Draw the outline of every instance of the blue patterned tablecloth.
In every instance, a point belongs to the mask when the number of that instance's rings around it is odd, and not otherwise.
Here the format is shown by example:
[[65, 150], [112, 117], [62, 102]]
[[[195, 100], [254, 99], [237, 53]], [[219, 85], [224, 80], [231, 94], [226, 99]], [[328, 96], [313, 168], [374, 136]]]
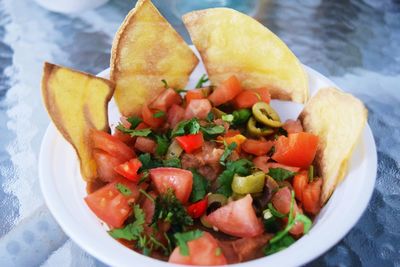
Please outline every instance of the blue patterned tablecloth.
[[[104, 265], [84, 252], [65, 235], [54, 220], [44, 204], [39, 187], [37, 165], [40, 142], [49, 121], [42, 104], [39, 87], [42, 63], [46, 60], [93, 73], [97, 73], [108, 67], [112, 38], [124, 16], [135, 2], [127, 0], [111, 1], [99, 8], [76, 15], [64, 15], [47, 11], [31, 0], [0, 0], [0, 222], [0, 266], [100, 266]], [[232, 0], [233, 4], [252, 15], [281, 37], [302, 61], [330, 78], [340, 86], [363, 100], [369, 110], [369, 121], [377, 144], [378, 154], [378, 175], [374, 193], [368, 208], [358, 223], [341, 242], [310, 264], [310, 266], [400, 266], [400, 10], [400, 1], [394, 0], [314, 1], [310, 0], [296, 1], [285, 0], [237, 1]], [[189, 41], [188, 36], [179, 18], [181, 13], [199, 5], [199, 1], [184, 0], [166, 1], [153, 1], [178, 31]], [[214, 1], [223, 4], [230, 1]]]

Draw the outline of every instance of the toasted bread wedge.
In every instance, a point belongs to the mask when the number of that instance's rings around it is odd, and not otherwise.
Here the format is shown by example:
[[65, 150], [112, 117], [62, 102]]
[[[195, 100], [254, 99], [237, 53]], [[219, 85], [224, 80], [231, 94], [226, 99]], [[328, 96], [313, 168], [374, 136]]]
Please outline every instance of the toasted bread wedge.
[[325, 88], [318, 91], [305, 106], [299, 118], [302, 122], [305, 131], [310, 132], [319, 136], [319, 144], [315, 160], [315, 165], [318, 172], [323, 178], [323, 184], [321, 198], [322, 205], [328, 200], [336, 187], [342, 180], [346, 174], [348, 162], [364, 128], [367, 118], [367, 110], [361, 101], [350, 94], [342, 92], [334, 88]]
[[95, 161], [92, 154], [92, 147], [89, 136], [90, 129], [95, 129], [105, 131], [109, 131], [108, 116], [107, 111], [108, 103], [113, 94], [114, 88], [113, 84], [109, 81], [89, 74], [80, 72], [64, 67], [45, 62], [42, 80], [42, 94], [46, 108], [54, 124], [64, 137], [75, 149], [80, 160], [80, 167], [83, 178], [88, 182], [92, 182], [96, 180], [97, 176], [97, 170]]
[[114, 97], [121, 113], [126, 116], [137, 115], [141, 110], [143, 104], [152, 99], [163, 90], [163, 84], [161, 80], [165, 79], [170, 87], [175, 88], [184, 88], [192, 71], [198, 63], [198, 60], [190, 48], [166, 20], [149, 0], [139, 0], [134, 8], [129, 13], [120, 27], [113, 42], [111, 58], [111, 80], [115, 82], [116, 86]]
[[300, 62], [283, 41], [268, 29], [252, 18], [235, 10], [226, 8], [213, 8], [188, 13], [183, 16], [183, 20], [193, 42], [200, 53], [212, 84], [217, 85], [234, 74], [239, 78], [243, 86], [248, 89], [263, 87], [268, 87], [273, 98], [293, 101], [302, 103], [306, 102], [309, 96], [308, 78]]

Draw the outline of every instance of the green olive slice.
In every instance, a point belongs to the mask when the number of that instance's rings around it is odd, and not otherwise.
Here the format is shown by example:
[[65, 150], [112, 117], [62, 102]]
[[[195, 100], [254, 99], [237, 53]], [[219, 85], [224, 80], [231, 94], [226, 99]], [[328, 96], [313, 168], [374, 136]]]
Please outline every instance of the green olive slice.
[[271, 128], [269, 128], [267, 127], [261, 128], [257, 127], [257, 122], [255, 118], [253, 117], [251, 117], [248, 121], [247, 125], [247, 129], [252, 135], [259, 136], [266, 136], [271, 134], [275, 131]]
[[260, 171], [247, 176], [241, 176], [235, 175], [232, 182], [232, 191], [238, 194], [242, 194], [257, 193], [262, 192], [265, 184], [265, 178], [266, 176], [264, 172]]
[[216, 194], [209, 194], [207, 198], [208, 206], [214, 202], [217, 202], [221, 204], [221, 206], [223, 206], [227, 204], [227, 197], [221, 194], [214, 193]]
[[271, 106], [264, 102], [256, 102], [252, 107], [252, 111], [253, 115], [257, 121], [267, 126], [274, 127], [281, 127], [282, 125], [280, 118], [278, 114]]

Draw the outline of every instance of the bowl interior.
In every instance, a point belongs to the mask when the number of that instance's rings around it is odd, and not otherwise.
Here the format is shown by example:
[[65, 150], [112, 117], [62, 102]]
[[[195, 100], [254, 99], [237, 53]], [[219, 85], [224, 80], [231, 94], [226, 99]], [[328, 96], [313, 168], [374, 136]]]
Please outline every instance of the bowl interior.
[[[41, 188], [47, 205], [55, 218], [62, 228], [71, 239], [89, 253], [105, 263], [114, 266], [131, 266], [134, 262], [142, 266], [174, 266], [174, 265], [147, 257], [130, 250], [121, 245], [107, 234], [106, 228], [88, 208], [83, 199], [86, 194], [85, 185], [80, 175], [78, 159], [73, 149], [56, 130], [53, 124], [50, 124], [43, 139], [39, 159], [39, 173]], [[377, 164], [375, 143], [369, 125], [367, 125], [355, 150], [349, 165], [349, 171], [345, 179], [337, 188], [331, 198], [316, 219], [315, 223], [310, 232], [288, 248], [276, 254], [256, 260], [239, 264], [241, 266], [294, 266], [301, 265], [317, 257], [334, 245], [347, 233], [360, 217], [367, 206], [372, 193], [375, 181]], [[273, 100], [272, 105], [281, 115], [282, 121], [289, 118], [296, 119], [304, 105], [295, 103]], [[311, 95], [315, 94], [320, 87], [335, 86], [331, 81], [314, 70], [305, 66], [309, 78]], [[205, 72], [203, 64], [199, 64], [191, 76], [188, 88], [193, 88], [199, 77]], [[119, 114], [114, 102], [110, 102], [109, 108], [110, 124], [115, 125], [119, 118]], [[108, 77], [110, 71], [105, 69], [99, 76]]]

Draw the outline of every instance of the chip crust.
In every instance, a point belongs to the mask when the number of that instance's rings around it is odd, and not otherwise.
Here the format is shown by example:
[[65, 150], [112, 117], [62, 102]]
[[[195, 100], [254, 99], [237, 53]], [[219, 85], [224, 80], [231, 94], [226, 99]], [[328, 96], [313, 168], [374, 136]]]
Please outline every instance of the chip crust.
[[55, 126], [64, 137], [74, 148], [79, 158], [80, 162], [81, 173], [85, 181], [90, 182], [94, 182], [97, 178], [97, 166], [92, 154], [93, 150], [90, 135], [90, 130], [95, 129], [109, 132], [108, 115], [108, 103], [113, 95], [114, 89], [113, 83], [105, 79], [57, 65], [45, 62], [43, 72], [41, 87], [43, 99], [47, 110]]
[[183, 21], [194, 44], [200, 53], [212, 84], [217, 85], [232, 75], [236, 75], [246, 89], [268, 87], [273, 98], [298, 102], [302, 103], [306, 102], [309, 96], [308, 78], [300, 62], [282, 40], [256, 20], [235, 10], [226, 8], [211, 8], [188, 13], [183, 16]]
[[139, 115], [142, 105], [155, 97], [164, 89], [162, 79], [166, 80], [171, 88], [184, 88], [188, 80], [190, 75], [198, 63], [198, 59], [190, 48], [182, 38], [159, 12], [150, 0], [139, 0], [134, 8], [130, 11], [117, 32], [113, 42], [111, 54], [111, 80], [115, 82], [116, 86], [114, 97], [121, 113], [125, 116]]
[[319, 90], [310, 100], [305, 106], [299, 118], [302, 122], [305, 131], [310, 132], [319, 136], [319, 144], [314, 163], [319, 174], [323, 179], [323, 183], [321, 197], [321, 205], [325, 204], [338, 184], [342, 181], [347, 172], [348, 162], [366, 124], [368, 111], [360, 100], [350, 94], [341, 91], [335, 88], [325, 88]]

